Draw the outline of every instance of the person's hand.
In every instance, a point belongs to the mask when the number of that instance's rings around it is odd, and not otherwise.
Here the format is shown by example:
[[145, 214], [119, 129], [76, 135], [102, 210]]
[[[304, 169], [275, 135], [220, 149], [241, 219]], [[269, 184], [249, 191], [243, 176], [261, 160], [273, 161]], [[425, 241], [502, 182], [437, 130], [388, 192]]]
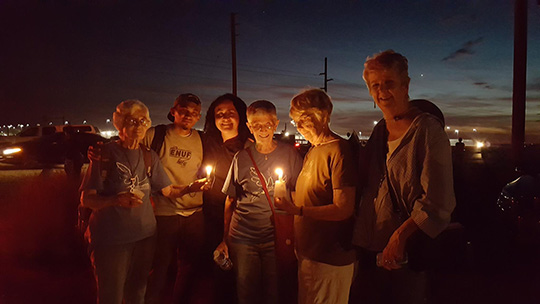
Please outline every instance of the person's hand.
[[222, 241], [217, 247], [215, 250], [218, 251], [223, 252], [226, 258], [230, 258], [229, 257], [228, 247], [225, 241]]
[[405, 260], [405, 248], [406, 240], [401, 237], [397, 229], [392, 235], [385, 248], [382, 253], [382, 267], [388, 270], [398, 269], [401, 268], [400, 262]]
[[210, 185], [207, 180], [207, 178], [204, 178], [196, 180], [189, 185], [187, 191], [188, 193], [195, 192], [204, 191], [210, 189]]
[[275, 206], [279, 209], [283, 210], [290, 214], [295, 215], [300, 215], [300, 207], [297, 206], [285, 198], [274, 197]]
[[128, 208], [132, 208], [140, 206], [143, 202], [141, 198], [134, 194], [129, 192], [123, 192], [116, 195], [116, 205], [122, 207]]
[[88, 147], [87, 156], [89, 160], [94, 161], [98, 161], [102, 160], [102, 150], [103, 142], [97, 142], [96, 145], [92, 145]]

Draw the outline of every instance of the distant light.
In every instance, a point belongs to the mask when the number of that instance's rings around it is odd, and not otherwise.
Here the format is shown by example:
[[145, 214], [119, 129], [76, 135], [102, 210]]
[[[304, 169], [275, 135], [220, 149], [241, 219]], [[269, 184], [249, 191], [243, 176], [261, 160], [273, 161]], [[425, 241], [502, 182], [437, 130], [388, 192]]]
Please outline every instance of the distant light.
[[377, 121], [373, 121], [373, 123], [375, 126], [378, 122]]
[[449, 126], [447, 126], [446, 129], [449, 130], [452, 128]]
[[106, 119], [106, 123], [110, 123], [112, 121], [110, 119]]
[[86, 124], [88, 122], [85, 120], [83, 120], [83, 124]]
[[477, 148], [480, 148], [484, 147], [484, 143], [482, 142], [477, 142], [476, 145]]
[[456, 128], [455, 133], [458, 134], [459, 132], [458, 128], [457, 130]]
[[49, 121], [49, 125], [52, 125], [54, 123], [50, 122]]
[[102, 130], [101, 135], [106, 138], [110, 138], [114, 136], [117, 136], [118, 134], [118, 132], [116, 131], [103, 131]]
[[358, 133], [360, 138], [362, 136], [362, 132], [360, 131]]
[[285, 132], [284, 136], [287, 137], [289, 136], [289, 132]]
[[9, 148], [2, 151], [3, 155], [9, 155], [17, 153], [22, 151], [22, 149], [17, 147], [18, 148]]
[[31, 125], [27, 123], [26, 126], [29, 127]]
[[39, 123], [35, 125], [39, 127], [41, 125]]
[[67, 120], [63, 123], [66, 125], [70, 124], [69, 123]]
[[295, 143], [295, 147], [299, 147], [301, 145], [299, 143]]
[[425, 76], [423, 75], [425, 74], [420, 74], [421, 77]]
[[473, 129], [473, 132], [477, 132], [477, 129]]

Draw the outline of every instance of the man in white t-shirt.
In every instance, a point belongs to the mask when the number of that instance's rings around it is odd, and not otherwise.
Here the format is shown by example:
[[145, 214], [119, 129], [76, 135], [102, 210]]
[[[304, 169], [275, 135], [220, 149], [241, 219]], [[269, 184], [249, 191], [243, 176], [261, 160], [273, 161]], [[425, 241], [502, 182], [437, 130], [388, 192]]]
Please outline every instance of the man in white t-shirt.
[[[159, 194], [153, 196], [154, 207], [157, 223], [157, 244], [152, 273], [149, 280], [146, 297], [146, 303], [163, 303], [163, 299], [167, 292], [171, 292], [170, 288], [166, 288], [169, 266], [175, 257], [178, 267], [174, 290], [173, 301], [177, 303], [180, 298], [182, 303], [189, 303], [193, 292], [198, 290], [197, 286], [200, 282], [197, 278], [197, 271], [200, 267], [201, 254], [204, 241], [204, 220], [202, 210], [203, 199], [201, 189], [204, 185], [205, 180], [198, 180], [198, 174], [202, 163], [203, 151], [201, 138], [198, 131], [192, 128], [201, 117], [201, 103], [199, 98], [192, 94], [181, 94], [175, 101], [167, 117], [174, 123], [167, 125], [162, 146], [157, 152], [165, 171], [174, 185], [189, 187], [186, 195], [175, 199], [170, 199]], [[151, 128], [147, 132], [143, 142], [146, 146], [150, 147], [157, 129]], [[170, 294], [165, 297], [170, 298]]]

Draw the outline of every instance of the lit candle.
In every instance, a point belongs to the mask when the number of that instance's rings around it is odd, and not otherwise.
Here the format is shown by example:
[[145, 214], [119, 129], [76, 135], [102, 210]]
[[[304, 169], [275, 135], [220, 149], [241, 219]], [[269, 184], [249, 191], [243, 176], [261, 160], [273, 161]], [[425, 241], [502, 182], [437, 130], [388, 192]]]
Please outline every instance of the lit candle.
[[209, 179], [213, 169], [212, 166], [208, 165], [205, 169], [206, 169], [207, 177], [207, 179]]
[[287, 191], [285, 182], [283, 179], [283, 171], [281, 168], [277, 168], [275, 172], [278, 176], [278, 178], [275, 183], [274, 190], [274, 197], [283, 198], [287, 198]]

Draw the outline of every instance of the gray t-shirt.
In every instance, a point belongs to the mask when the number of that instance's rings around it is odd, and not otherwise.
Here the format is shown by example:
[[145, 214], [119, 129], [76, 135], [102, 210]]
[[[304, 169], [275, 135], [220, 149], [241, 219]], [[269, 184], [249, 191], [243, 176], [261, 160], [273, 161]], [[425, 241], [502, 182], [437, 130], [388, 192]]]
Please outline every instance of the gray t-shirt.
[[[232, 241], [250, 244], [258, 244], [273, 241], [273, 228], [270, 218], [272, 214], [268, 201], [259, 178], [251, 160], [246, 150], [241, 150], [234, 157], [226, 180], [224, 184], [223, 191], [226, 195], [237, 198], [237, 204], [230, 224], [229, 236]], [[278, 178], [275, 172], [276, 168], [281, 168], [284, 173], [283, 177], [289, 190], [294, 190], [296, 186], [296, 180], [302, 167], [302, 159], [293, 147], [284, 143], [278, 142], [278, 145], [274, 151], [268, 154], [261, 154], [253, 146], [249, 148], [265, 181], [270, 196], [273, 201], [275, 180]]]
[[107, 157], [109, 161], [91, 163], [84, 179], [81, 189], [86, 191], [93, 189], [101, 196], [110, 196], [127, 191], [131, 188], [140, 190], [144, 192], [143, 203], [140, 207], [129, 208], [112, 206], [93, 211], [89, 221], [90, 239], [93, 246], [105, 244], [124, 244], [137, 241], [154, 235], [156, 228], [156, 223], [152, 206], [150, 200], [150, 192], [156, 192], [172, 184], [162, 166], [156, 153], [151, 151], [152, 158], [151, 177], [146, 174], [143, 151], [139, 149], [132, 150], [124, 148], [115, 142], [103, 145], [102, 150], [103, 156]]

